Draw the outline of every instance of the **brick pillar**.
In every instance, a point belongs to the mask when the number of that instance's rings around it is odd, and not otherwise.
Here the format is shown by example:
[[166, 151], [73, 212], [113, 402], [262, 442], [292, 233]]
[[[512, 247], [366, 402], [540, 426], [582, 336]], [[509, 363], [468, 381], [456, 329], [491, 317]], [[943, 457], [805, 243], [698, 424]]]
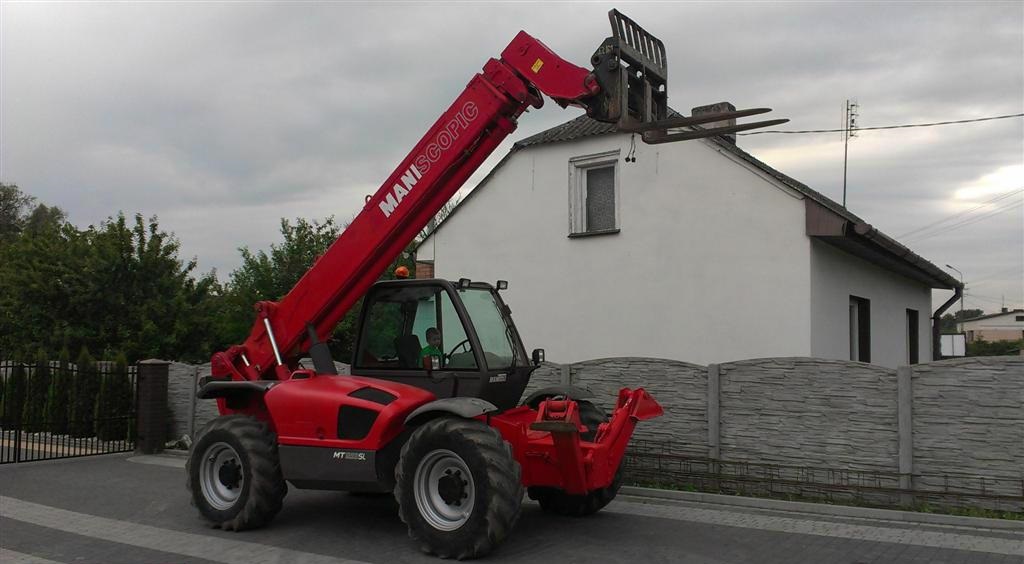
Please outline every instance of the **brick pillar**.
[[168, 380], [170, 363], [162, 360], [151, 359], [138, 362], [137, 401], [136, 409], [137, 415], [137, 429], [136, 452], [142, 454], [155, 454], [161, 452], [166, 441], [166, 432], [168, 417]]
[[[728, 102], [720, 102], [718, 103], [692, 108], [691, 113], [693, 116], [736, 111], [736, 107], [732, 104]], [[703, 124], [701, 127], [708, 129], [720, 127], [736, 126], [736, 118]], [[734, 144], [736, 143], [736, 135], [734, 133], [722, 135], [720, 137]]]
[[415, 279], [429, 279], [434, 278], [434, 265], [433, 261], [417, 261], [415, 264]]

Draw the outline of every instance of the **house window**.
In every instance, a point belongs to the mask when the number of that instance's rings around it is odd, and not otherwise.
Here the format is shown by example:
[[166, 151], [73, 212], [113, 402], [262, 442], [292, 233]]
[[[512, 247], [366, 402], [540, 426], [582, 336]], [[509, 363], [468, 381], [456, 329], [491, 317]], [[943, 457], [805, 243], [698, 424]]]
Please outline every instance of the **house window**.
[[601, 154], [572, 158], [570, 162], [569, 172], [570, 184], [570, 237], [577, 236], [616, 233], [619, 229], [618, 150]]
[[1015, 321], [1020, 322], [1024, 322], [1024, 316], [1015, 316]]
[[915, 364], [919, 363], [919, 339], [918, 310], [906, 309], [907, 327], [907, 360], [908, 364]]
[[870, 345], [871, 338], [870, 331], [870, 300], [850, 295], [849, 310], [850, 360], [864, 362], [871, 362]]

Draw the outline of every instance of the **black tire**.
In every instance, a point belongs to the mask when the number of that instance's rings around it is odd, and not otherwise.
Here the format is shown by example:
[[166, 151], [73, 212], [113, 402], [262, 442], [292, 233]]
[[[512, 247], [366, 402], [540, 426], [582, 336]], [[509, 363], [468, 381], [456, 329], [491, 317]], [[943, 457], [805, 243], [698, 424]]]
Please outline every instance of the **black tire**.
[[[532, 499], [538, 501], [542, 509], [547, 512], [562, 515], [579, 517], [591, 515], [599, 511], [610, 503], [616, 496], [621, 486], [622, 478], [622, 471], [621, 466], [617, 471], [613, 480], [609, 486], [588, 493], [584, 495], [571, 495], [558, 488], [544, 487], [528, 487], [528, 496]], [[583, 441], [592, 441], [596, 435], [599, 425], [608, 421], [607, 415], [589, 401], [577, 400], [581, 423], [587, 427], [588, 431], [580, 434]]]
[[[499, 432], [479, 421], [452, 417], [441, 417], [427, 422], [417, 429], [403, 447], [395, 472], [396, 482], [394, 494], [399, 506], [399, 516], [408, 527], [409, 535], [423, 552], [446, 558], [466, 559], [480, 557], [492, 551], [507, 538], [520, 516], [523, 492], [520, 466], [513, 457], [510, 445], [504, 441]], [[464, 513], [449, 518], [445, 511]]]
[[256, 528], [269, 523], [280, 510], [288, 489], [281, 472], [275, 433], [271, 432], [265, 423], [245, 415], [227, 415], [213, 420], [204, 428], [192, 449], [186, 465], [187, 481], [186, 485], [191, 494], [192, 503], [213, 527], [234, 531]]

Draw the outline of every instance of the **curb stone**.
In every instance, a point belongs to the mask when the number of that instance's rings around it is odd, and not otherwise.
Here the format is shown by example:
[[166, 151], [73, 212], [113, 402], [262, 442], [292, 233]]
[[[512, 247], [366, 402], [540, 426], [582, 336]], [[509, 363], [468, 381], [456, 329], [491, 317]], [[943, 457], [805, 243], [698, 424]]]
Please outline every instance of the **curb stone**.
[[641, 498], [704, 503], [731, 506], [808, 513], [833, 516], [875, 519], [912, 523], [939, 525], [981, 529], [1020, 531], [1024, 532], [1024, 521], [935, 514], [901, 510], [883, 509], [778, 500], [696, 492], [689, 492], [628, 486], [623, 486], [619, 493]]

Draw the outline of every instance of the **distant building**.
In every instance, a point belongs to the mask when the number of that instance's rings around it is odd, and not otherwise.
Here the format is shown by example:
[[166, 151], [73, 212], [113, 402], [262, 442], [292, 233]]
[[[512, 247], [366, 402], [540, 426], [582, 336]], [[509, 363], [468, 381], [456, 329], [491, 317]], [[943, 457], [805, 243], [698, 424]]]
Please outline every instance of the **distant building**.
[[858, 360], [889, 367], [932, 360], [931, 290], [959, 288], [960, 282], [823, 195], [764, 164], [724, 137], [650, 146], [607, 125], [582, 117], [518, 142], [510, 152], [417, 249], [417, 276], [510, 282], [505, 295], [528, 348], [545, 347], [549, 361], [564, 362], [615, 356], [663, 357], [705, 364], [757, 357], [800, 356]]
[[957, 324], [959, 331], [966, 334], [966, 339], [968, 343], [981, 339], [988, 341], [1012, 341], [1024, 339], [1024, 309], [1015, 309], [1011, 311], [1004, 308], [1000, 313], [985, 315], [963, 321]]

